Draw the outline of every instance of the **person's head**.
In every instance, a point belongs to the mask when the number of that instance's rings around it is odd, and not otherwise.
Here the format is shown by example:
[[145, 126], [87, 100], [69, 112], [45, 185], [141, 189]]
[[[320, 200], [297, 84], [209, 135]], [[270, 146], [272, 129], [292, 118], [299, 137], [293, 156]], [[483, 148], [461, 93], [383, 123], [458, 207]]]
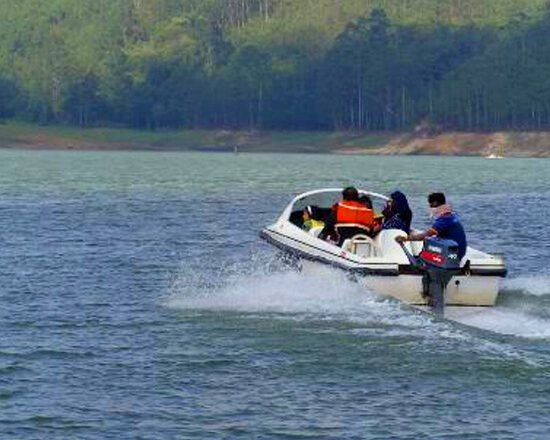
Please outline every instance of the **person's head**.
[[342, 196], [344, 200], [349, 201], [358, 201], [359, 197], [359, 194], [356, 188], [351, 186], [346, 188], [342, 191]]
[[371, 198], [368, 195], [364, 194], [359, 197], [358, 201], [363, 204], [363, 205], [369, 209], [372, 209], [373, 207]]
[[396, 214], [405, 214], [411, 211], [406, 196], [400, 191], [395, 191], [390, 194], [383, 212], [385, 217], [390, 217]]
[[402, 192], [398, 191], [395, 191], [391, 193], [389, 200], [394, 204], [402, 205], [404, 206], [408, 206], [408, 202], [406, 197]]
[[446, 204], [446, 199], [444, 194], [440, 192], [435, 192], [437, 193], [433, 193], [429, 194], [428, 199], [428, 203], [431, 208], [435, 208]]

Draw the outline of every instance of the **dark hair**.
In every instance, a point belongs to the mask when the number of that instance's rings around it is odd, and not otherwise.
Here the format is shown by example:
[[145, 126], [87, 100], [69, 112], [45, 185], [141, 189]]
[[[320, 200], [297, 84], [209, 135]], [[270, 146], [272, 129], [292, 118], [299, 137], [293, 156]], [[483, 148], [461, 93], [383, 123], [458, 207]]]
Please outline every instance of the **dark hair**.
[[321, 210], [318, 206], [312, 205], [307, 205], [304, 209], [309, 215], [311, 219], [316, 220], [322, 220], [323, 216]]
[[372, 209], [372, 207], [373, 207], [371, 198], [367, 195], [364, 194], [359, 197], [358, 201], [365, 205], [367, 208]]
[[[403, 229], [406, 233], [409, 233], [413, 215], [408, 203], [406, 195], [399, 191], [395, 191], [391, 193], [390, 198], [393, 203], [386, 205], [382, 212], [384, 218], [384, 225], [391, 225], [391, 228]], [[403, 225], [396, 224], [396, 217]]]
[[356, 188], [351, 186], [345, 188], [342, 193], [343, 199], [349, 201], [357, 201], [359, 197], [359, 194]]
[[429, 205], [435, 207], [443, 205], [446, 203], [446, 199], [444, 194], [440, 192], [435, 192], [437, 193], [430, 193], [428, 197], [428, 201]]

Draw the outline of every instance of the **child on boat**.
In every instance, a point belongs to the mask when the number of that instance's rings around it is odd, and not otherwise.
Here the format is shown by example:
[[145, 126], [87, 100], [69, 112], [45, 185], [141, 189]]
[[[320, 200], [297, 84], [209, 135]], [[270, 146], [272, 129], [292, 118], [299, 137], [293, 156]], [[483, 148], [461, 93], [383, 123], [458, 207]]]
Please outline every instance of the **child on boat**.
[[307, 231], [313, 228], [318, 227], [324, 227], [325, 223], [321, 219], [321, 215], [320, 210], [315, 206], [309, 205], [304, 208], [302, 216], [303, 222], [302, 228]]

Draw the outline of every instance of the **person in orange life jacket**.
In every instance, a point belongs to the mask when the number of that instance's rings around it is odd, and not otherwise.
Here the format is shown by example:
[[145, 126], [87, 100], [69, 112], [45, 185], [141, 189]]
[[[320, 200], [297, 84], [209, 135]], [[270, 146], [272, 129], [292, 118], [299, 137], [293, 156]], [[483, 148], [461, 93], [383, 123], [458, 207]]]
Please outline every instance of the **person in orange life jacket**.
[[[325, 226], [318, 237], [324, 239], [336, 237], [340, 247], [344, 240], [358, 234], [366, 234], [374, 227], [375, 223], [373, 210], [369, 208], [359, 201], [359, 194], [356, 188], [352, 187], [348, 187], [343, 190], [342, 197], [343, 200], [334, 205], [331, 213], [326, 220]], [[342, 228], [337, 232], [335, 226], [338, 224], [349, 224], [349, 227]]]
[[430, 236], [437, 236], [441, 238], [453, 240], [458, 244], [458, 255], [460, 259], [465, 255], [467, 247], [467, 242], [465, 233], [462, 225], [459, 220], [457, 215], [453, 212], [450, 205], [446, 203], [446, 199], [444, 193], [433, 193], [428, 196], [428, 201], [433, 221], [432, 226], [424, 232], [411, 233], [406, 237], [396, 237], [396, 241], [400, 242], [409, 241], [421, 241]]

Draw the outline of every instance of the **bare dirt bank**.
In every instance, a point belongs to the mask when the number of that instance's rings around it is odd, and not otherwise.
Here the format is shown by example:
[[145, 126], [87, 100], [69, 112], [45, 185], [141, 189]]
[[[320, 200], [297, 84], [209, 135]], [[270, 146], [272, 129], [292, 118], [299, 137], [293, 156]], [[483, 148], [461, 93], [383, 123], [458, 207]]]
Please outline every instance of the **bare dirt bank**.
[[0, 124], [0, 148], [43, 150], [51, 149], [72, 150], [140, 150], [163, 151], [219, 151], [264, 152], [326, 153], [339, 154], [484, 156], [494, 155], [508, 157], [550, 157], [550, 132], [505, 132], [483, 133], [444, 132], [433, 135], [413, 133], [322, 132], [270, 131], [194, 130], [151, 132], [112, 128], [79, 129], [70, 127], [46, 127], [17, 123]]
[[477, 133], [447, 132], [432, 136], [416, 136], [412, 134], [404, 134], [398, 135], [389, 140], [387, 144], [366, 149], [358, 147], [336, 149], [337, 152], [348, 154], [386, 154], [409, 155], [444, 155], [477, 156], [532, 157], [550, 157], [550, 132], [511, 132]]

